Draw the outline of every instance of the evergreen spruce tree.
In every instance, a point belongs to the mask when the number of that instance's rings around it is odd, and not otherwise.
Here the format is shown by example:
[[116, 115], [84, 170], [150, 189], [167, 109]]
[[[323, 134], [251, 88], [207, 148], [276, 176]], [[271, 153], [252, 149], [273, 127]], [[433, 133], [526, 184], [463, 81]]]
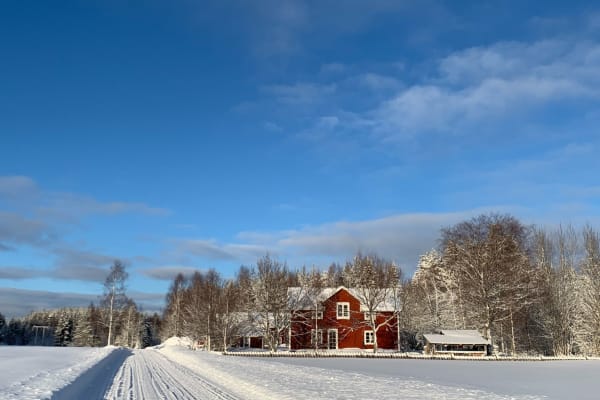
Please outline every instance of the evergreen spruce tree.
[[83, 347], [89, 347], [93, 346], [93, 331], [92, 326], [90, 320], [89, 309], [80, 309], [75, 315], [74, 319], [73, 336], [73, 345]]
[[6, 321], [4, 316], [1, 312], [0, 315], [0, 343], [5, 343], [5, 339]]

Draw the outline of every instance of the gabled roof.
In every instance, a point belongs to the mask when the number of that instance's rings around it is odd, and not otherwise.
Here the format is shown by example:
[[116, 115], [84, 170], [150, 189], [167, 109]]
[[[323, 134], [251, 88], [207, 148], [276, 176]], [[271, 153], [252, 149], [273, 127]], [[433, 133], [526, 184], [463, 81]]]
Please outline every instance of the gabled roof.
[[[323, 303], [324, 302], [342, 290], [345, 290], [352, 296], [360, 302], [360, 311], [367, 311], [367, 307], [360, 301], [362, 292], [364, 295], [364, 289], [348, 288], [342, 286], [335, 288], [331, 287], [318, 290], [311, 290], [310, 288], [296, 287], [292, 287], [288, 288], [288, 304], [291, 310], [309, 310], [314, 308], [315, 302]], [[393, 296], [388, 296], [390, 297], [377, 306], [376, 311], [385, 312], [391, 312], [395, 310]]]
[[427, 342], [434, 344], [462, 344], [485, 345], [489, 344], [489, 340], [485, 339], [477, 330], [441, 330], [439, 334], [425, 334], [424, 337]]

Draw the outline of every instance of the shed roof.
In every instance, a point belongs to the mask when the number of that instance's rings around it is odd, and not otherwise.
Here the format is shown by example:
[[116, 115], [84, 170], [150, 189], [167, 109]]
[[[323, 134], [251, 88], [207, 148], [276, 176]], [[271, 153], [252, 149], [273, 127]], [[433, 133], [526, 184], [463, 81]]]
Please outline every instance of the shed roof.
[[425, 334], [424, 337], [427, 342], [434, 344], [462, 344], [485, 345], [489, 344], [489, 340], [485, 339], [477, 330], [441, 330], [441, 334]]

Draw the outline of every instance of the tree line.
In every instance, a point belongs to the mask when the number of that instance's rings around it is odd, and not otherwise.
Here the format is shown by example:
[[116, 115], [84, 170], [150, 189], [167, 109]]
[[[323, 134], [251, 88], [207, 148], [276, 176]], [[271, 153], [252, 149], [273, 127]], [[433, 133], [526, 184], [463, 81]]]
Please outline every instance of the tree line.
[[[319, 309], [317, 295], [322, 288], [345, 286], [353, 289], [368, 310], [366, 323], [374, 332], [386, 325], [399, 331], [398, 350], [420, 350], [424, 333], [443, 329], [477, 329], [503, 354], [523, 353], [553, 355], [600, 355], [600, 236], [590, 225], [578, 230], [570, 226], [549, 230], [526, 225], [511, 215], [485, 214], [441, 229], [438, 246], [420, 257], [416, 271], [412, 277], [405, 277], [401, 268], [390, 261], [373, 254], [359, 254], [344, 264], [332, 263], [328, 268], [306, 267], [295, 269], [269, 255], [259, 258], [254, 266], [241, 266], [234, 277], [225, 279], [217, 270], [197, 271], [192, 276], [176, 275], [168, 290], [162, 316], [143, 314], [125, 294], [126, 270], [120, 262], [115, 262], [104, 286], [104, 294], [98, 306], [91, 305], [86, 309], [66, 309], [33, 313], [26, 317], [6, 322], [0, 317], [0, 341], [11, 344], [34, 344], [43, 334], [41, 326], [51, 327], [52, 339], [44, 338], [56, 345], [123, 345], [133, 347], [144, 347], [173, 336], [187, 336], [206, 349], [219, 350], [235, 345], [241, 336], [263, 336], [265, 346], [275, 351], [290, 328], [294, 310], [307, 301], [314, 306], [315, 316]], [[376, 311], [382, 303], [393, 304], [395, 318], [377, 322]], [[292, 286], [300, 290], [288, 291]]]
[[7, 322], [4, 316], [0, 313], [0, 343], [11, 345], [70, 346], [86, 346], [90, 347], [110, 345], [139, 348], [160, 344], [160, 334], [161, 318], [158, 314], [148, 315], [140, 311], [136, 303], [126, 295], [125, 286], [128, 275], [122, 262], [116, 259], [104, 283], [104, 292], [96, 306], [93, 302], [86, 308], [65, 308], [32, 312], [24, 317], [11, 319]]
[[[365, 322], [375, 333], [383, 325], [393, 324], [399, 333], [398, 348], [403, 351], [418, 350], [423, 346], [423, 334], [443, 329], [476, 329], [495, 346], [496, 351], [506, 354], [583, 355], [600, 355], [600, 236], [590, 225], [578, 230], [568, 225], [549, 230], [523, 224], [512, 215], [486, 214], [441, 229], [437, 247], [421, 256], [413, 277], [404, 277], [401, 268], [375, 254], [359, 254], [343, 265], [334, 263], [325, 269], [303, 267], [295, 270], [269, 256], [261, 257], [253, 267], [241, 266], [234, 279], [223, 279], [217, 271], [197, 272], [190, 278], [179, 275], [171, 285], [163, 318], [163, 333], [167, 335], [185, 335], [197, 339], [205, 339], [209, 348], [226, 348], [251, 323], [266, 340], [269, 348], [275, 351], [295, 315], [289, 312], [302, 300], [315, 298], [320, 288], [344, 286], [356, 289], [362, 304], [368, 307], [371, 318]], [[396, 318], [377, 325], [374, 316], [381, 302], [393, 303]], [[288, 292], [288, 287], [298, 287], [300, 291]]]
[[552, 231], [524, 225], [511, 215], [483, 215], [441, 230], [440, 247], [421, 256], [416, 273], [404, 289], [403, 328], [415, 338], [420, 333], [442, 328], [478, 329], [497, 346], [498, 351], [509, 354], [522, 353], [553, 355], [600, 355], [600, 241], [598, 233], [589, 225], [578, 231], [570, 226], [561, 226]]

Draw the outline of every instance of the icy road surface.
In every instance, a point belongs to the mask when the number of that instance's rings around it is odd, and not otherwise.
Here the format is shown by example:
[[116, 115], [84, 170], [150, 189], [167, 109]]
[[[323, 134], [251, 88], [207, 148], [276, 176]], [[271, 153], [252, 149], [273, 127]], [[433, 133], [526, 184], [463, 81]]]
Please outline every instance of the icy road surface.
[[146, 400], [159, 399], [178, 399], [233, 400], [238, 399], [222, 388], [208, 381], [198, 374], [182, 365], [171, 361], [158, 352], [149, 349], [134, 351], [132, 355], [127, 358], [117, 374], [112, 386], [106, 395], [105, 399], [142, 399]]

